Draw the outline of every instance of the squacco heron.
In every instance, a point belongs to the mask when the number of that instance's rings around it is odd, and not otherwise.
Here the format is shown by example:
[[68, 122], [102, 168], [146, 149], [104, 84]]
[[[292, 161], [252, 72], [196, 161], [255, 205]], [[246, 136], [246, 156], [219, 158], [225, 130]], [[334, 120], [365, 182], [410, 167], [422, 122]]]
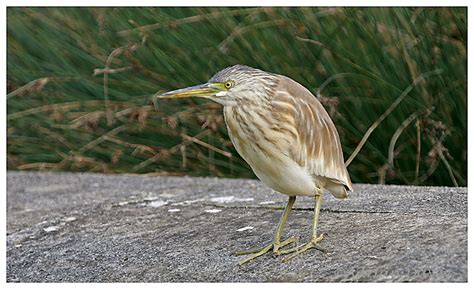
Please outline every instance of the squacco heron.
[[[207, 83], [165, 93], [157, 96], [158, 99], [168, 98], [203, 97], [223, 105], [224, 116], [230, 138], [237, 151], [250, 166], [257, 177], [273, 190], [289, 196], [288, 202], [280, 220], [273, 242], [262, 248], [239, 253], [238, 254], [252, 254], [240, 262], [241, 265], [272, 250], [274, 255], [291, 254], [284, 259], [284, 262], [312, 248], [323, 250], [319, 245], [325, 234], [318, 235], [317, 228], [324, 191], [328, 191], [337, 198], [347, 198], [347, 191], [352, 191], [351, 179], [345, 166], [339, 136], [335, 126], [325, 109], [314, 95], [299, 83], [285, 76], [267, 72], [242, 65], [236, 65], [224, 69], [215, 74]], [[282, 241], [281, 237], [288, 217], [297, 196], [313, 196], [315, 204], [311, 238], [307, 243], [284, 250], [283, 247], [297, 240], [293, 237]]]

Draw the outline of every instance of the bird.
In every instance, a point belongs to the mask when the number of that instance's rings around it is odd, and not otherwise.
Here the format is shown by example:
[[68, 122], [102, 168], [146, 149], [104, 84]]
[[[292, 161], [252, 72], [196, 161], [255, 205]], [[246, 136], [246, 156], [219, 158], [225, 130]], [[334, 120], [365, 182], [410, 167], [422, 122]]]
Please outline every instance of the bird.
[[[154, 95], [154, 100], [196, 97], [208, 99], [222, 105], [224, 118], [230, 139], [239, 155], [248, 163], [255, 174], [262, 182], [275, 191], [288, 196], [288, 201], [279, 222], [273, 241], [261, 248], [235, 253], [239, 255], [250, 255], [238, 263], [242, 265], [264, 254], [273, 252], [274, 256], [287, 255], [282, 261], [286, 262], [312, 248], [325, 251], [319, 244], [326, 235], [318, 233], [317, 227], [324, 193], [329, 191], [335, 198], [345, 199], [353, 189], [350, 177], [345, 164], [339, 134], [329, 115], [318, 99], [305, 87], [287, 76], [269, 72], [243, 65], [238, 64], [220, 70], [206, 83]], [[285, 249], [287, 245], [297, 242], [297, 238], [291, 237], [285, 240], [281, 240], [285, 225], [296, 199], [301, 196], [313, 197], [314, 201], [314, 213], [311, 234], [308, 242]]]

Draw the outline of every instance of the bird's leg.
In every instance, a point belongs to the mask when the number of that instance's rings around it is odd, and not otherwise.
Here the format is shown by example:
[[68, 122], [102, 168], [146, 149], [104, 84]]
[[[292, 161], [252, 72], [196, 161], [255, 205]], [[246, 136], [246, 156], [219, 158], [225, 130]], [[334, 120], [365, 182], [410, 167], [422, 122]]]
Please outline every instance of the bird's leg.
[[318, 193], [315, 197], [315, 202], [314, 217], [312, 227], [312, 233], [311, 240], [307, 243], [298, 246], [287, 250], [283, 250], [278, 253], [282, 254], [286, 254], [296, 252], [282, 260], [286, 262], [292, 259], [298, 255], [308, 250], [309, 249], [314, 248], [320, 250], [324, 252], [325, 250], [321, 248], [318, 244], [324, 237], [324, 234], [317, 236], [317, 228], [322, 200], [323, 192], [318, 188]]
[[250, 250], [242, 252], [237, 252], [236, 255], [254, 254], [239, 262], [240, 265], [246, 264], [245, 263], [266, 253], [273, 248], [273, 253], [277, 253], [280, 248], [289, 244], [297, 241], [295, 237], [291, 237], [281, 242], [281, 236], [284, 229], [288, 217], [296, 198], [295, 196], [290, 196], [283, 214], [280, 221], [278, 228], [275, 234], [274, 242], [262, 248], [258, 249]]
[[283, 233], [286, 223], [287, 220], [290, 213], [295, 202], [296, 198], [295, 196], [290, 196], [287, 205], [283, 214], [281, 218], [280, 217], [280, 222], [277, 231], [275, 235], [273, 246], [273, 252], [276, 253], [279, 249], [279, 248], [296, 241], [296, 237], [291, 237], [288, 239], [282, 242], [280, 242], [282, 233]]

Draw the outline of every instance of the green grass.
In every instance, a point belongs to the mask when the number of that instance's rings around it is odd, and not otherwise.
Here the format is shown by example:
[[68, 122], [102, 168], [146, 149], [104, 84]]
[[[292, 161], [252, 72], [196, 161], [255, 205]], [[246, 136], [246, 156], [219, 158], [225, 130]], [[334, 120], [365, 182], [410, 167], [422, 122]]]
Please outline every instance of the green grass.
[[[377, 121], [377, 125], [348, 168], [354, 182], [432, 185], [467, 185], [467, 8], [7, 8], [7, 85], [8, 169], [93, 171], [112, 173], [141, 173], [211, 175], [231, 177], [254, 177], [249, 166], [239, 157], [228, 138], [219, 105], [196, 99], [160, 102], [157, 112], [150, 105], [150, 98], [154, 93], [205, 82], [216, 72], [224, 67], [239, 63], [286, 75], [301, 83], [316, 94], [319, 87], [323, 103], [330, 113], [339, 131], [346, 159], [352, 154], [370, 127]], [[379, 123], [379, 118], [399, 97], [402, 101]], [[112, 70], [106, 76], [102, 69]]]

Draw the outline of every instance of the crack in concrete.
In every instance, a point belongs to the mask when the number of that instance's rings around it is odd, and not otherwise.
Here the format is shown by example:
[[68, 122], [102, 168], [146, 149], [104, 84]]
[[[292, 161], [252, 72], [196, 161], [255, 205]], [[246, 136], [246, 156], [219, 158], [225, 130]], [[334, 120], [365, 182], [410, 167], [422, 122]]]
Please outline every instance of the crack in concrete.
[[[231, 206], [209, 203], [203, 203], [203, 205], [217, 207], [217, 208], [236, 209], [261, 209], [280, 210], [284, 210], [285, 206]], [[395, 213], [392, 211], [375, 211], [353, 210], [341, 210], [325, 208], [321, 208], [321, 212], [338, 213], [349, 213], [372, 214], [390, 214]], [[306, 208], [296, 207], [291, 210], [296, 211], [312, 211], [315, 209], [313, 208]]]

